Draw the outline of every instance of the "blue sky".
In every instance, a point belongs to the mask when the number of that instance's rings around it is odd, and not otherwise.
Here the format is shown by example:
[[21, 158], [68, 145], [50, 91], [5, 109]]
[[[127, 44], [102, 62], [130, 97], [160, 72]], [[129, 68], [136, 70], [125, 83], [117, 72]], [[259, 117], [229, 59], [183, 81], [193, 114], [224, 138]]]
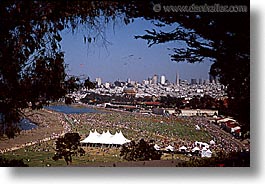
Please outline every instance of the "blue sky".
[[[133, 23], [126, 25], [120, 22], [116, 22], [113, 29], [113, 23], [104, 26], [105, 39], [110, 43], [104, 47], [101, 40], [89, 44], [84, 42], [84, 36], [89, 31], [85, 29], [80, 29], [74, 34], [68, 30], [64, 30], [62, 33], [62, 50], [65, 51], [65, 62], [68, 66], [67, 73], [71, 75], [84, 75], [84, 77], [89, 76], [92, 81], [97, 77], [101, 77], [104, 82], [113, 82], [118, 79], [124, 81], [128, 78], [132, 80], [141, 82], [143, 80], [156, 74], [160, 76], [164, 74], [170, 82], [175, 82], [176, 72], [179, 72], [180, 78], [190, 81], [191, 78], [197, 78], [208, 79], [208, 74], [211, 63], [212, 62], [206, 61], [202, 63], [190, 64], [185, 62], [177, 63], [171, 60], [170, 56], [173, 52], [167, 49], [184, 45], [180, 42], [173, 42], [156, 45], [148, 48], [147, 41], [140, 39], [134, 39], [134, 35], [143, 35], [147, 29], [149, 30], [157, 27], [150, 22], [142, 19], [136, 19]], [[162, 27], [162, 30], [169, 31], [174, 29], [178, 24], [172, 24], [174, 25]]]

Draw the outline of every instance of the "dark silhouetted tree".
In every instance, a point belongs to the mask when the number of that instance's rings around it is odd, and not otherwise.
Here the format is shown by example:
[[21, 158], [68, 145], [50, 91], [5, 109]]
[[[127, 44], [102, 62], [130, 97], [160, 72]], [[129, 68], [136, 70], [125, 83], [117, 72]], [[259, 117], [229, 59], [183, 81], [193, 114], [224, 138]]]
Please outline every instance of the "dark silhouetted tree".
[[59, 159], [64, 159], [66, 162], [68, 166], [70, 162], [71, 164], [72, 162], [72, 156], [82, 156], [86, 153], [85, 152], [80, 146], [80, 138], [81, 138], [78, 133], [67, 133], [62, 137], [57, 139], [56, 144], [56, 149], [55, 147], [56, 152], [53, 158], [56, 162]]
[[136, 144], [134, 140], [130, 143], [122, 146], [122, 148], [120, 152], [120, 156], [129, 161], [135, 161], [154, 160], [160, 160], [162, 153], [156, 150], [155, 151], [154, 144], [144, 141], [144, 139], [142, 139], [137, 143]]
[[90, 81], [90, 80], [89, 76], [85, 81], [84, 83], [84, 87], [87, 89], [91, 89], [95, 88], [96, 84]]
[[59, 1], [57, 2], [32, 0], [22, 1], [4, 1], [0, 1], [0, 97], [1, 135], [5, 134], [9, 137], [14, 137], [16, 132], [18, 131], [17, 126], [18, 121], [23, 114], [22, 111], [25, 108], [40, 108], [51, 100], [56, 100], [64, 96], [66, 92], [64, 81], [66, 76], [64, 60], [64, 54], [59, 43], [62, 39], [61, 34], [62, 29], [70, 29], [74, 34], [78, 25], [83, 25], [88, 30], [89, 34], [84, 35], [84, 42], [89, 43], [99, 40], [103, 40], [103, 45], [106, 41], [102, 29], [102, 24], [115, 19], [115, 15], [118, 14], [118, 8], [116, 3], [112, 2], [78, 1]]
[[65, 87], [68, 93], [71, 93], [78, 90], [79, 88], [79, 83], [78, 85], [79, 79], [76, 77], [72, 76], [67, 80], [65, 82]]

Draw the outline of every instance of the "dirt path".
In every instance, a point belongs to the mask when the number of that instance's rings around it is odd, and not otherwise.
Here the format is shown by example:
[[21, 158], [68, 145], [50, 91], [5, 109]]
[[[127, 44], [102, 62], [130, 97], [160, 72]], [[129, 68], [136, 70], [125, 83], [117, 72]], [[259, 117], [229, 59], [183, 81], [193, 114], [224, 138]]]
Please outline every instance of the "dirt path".
[[29, 111], [25, 112], [29, 119], [38, 125], [39, 126], [35, 129], [25, 131], [25, 130], [21, 131], [19, 135], [12, 139], [7, 139], [9, 138], [4, 137], [0, 139], [0, 152], [3, 152], [10, 151], [41, 142], [46, 141], [57, 138], [58, 137], [65, 132], [65, 130], [62, 121], [63, 121], [62, 114], [50, 111], [43, 109], [39, 110]]

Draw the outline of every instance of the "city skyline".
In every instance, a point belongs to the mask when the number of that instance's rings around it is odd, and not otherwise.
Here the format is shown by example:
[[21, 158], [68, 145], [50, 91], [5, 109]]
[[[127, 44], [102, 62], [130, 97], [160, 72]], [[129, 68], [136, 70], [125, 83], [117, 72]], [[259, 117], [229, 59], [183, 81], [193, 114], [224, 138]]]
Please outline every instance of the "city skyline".
[[[174, 83], [176, 79], [176, 72], [178, 72], [181, 79], [189, 80], [192, 78], [197, 78], [208, 79], [211, 62], [208, 58], [203, 63], [189, 63], [183, 62], [179, 63], [171, 61], [170, 54], [174, 53], [169, 49], [177, 46], [178, 47], [184, 47], [182, 42], [174, 42], [156, 45], [148, 48], [146, 41], [133, 39], [135, 35], [141, 35], [145, 33], [145, 30], [156, 28], [152, 22], [136, 19], [134, 22], [128, 25], [118, 24], [114, 29], [111, 24], [105, 25], [104, 31], [107, 44], [105, 45], [101, 43], [90, 43], [89, 45], [84, 43], [84, 36], [85, 32], [80, 31], [75, 34], [69, 31], [62, 31], [62, 48], [65, 52], [65, 62], [68, 66], [67, 70], [67, 74], [71, 75], [89, 77], [92, 81], [101, 76], [103, 82], [109, 82], [119, 80], [125, 81], [129, 78], [136, 81], [141, 81], [156, 74], [160, 76], [164, 74], [169, 82]], [[162, 31], [172, 31], [178, 24], [176, 23], [172, 25], [163, 27]]]
[[[134, 80], [134, 79], [129, 77], [125, 80], [121, 80], [119, 79], [112, 81], [107, 81], [103, 79], [103, 78], [99, 76], [93, 79], [90, 78], [90, 81], [97, 82], [100, 80], [100, 83], [114, 83], [115, 81], [131, 83], [132, 82], [143, 83], [147, 81], [148, 81], [151, 83], [157, 83], [164, 84], [168, 81], [169, 83], [179, 85], [179, 84], [181, 81], [185, 81], [190, 84], [196, 84], [194, 83], [201, 84], [202, 84], [206, 82], [211, 83], [212, 83], [214, 79], [212, 77], [212, 80], [210, 75], [209, 74], [209, 78], [205, 79], [201, 78], [190, 78], [189, 80], [181, 78], [178, 73], [176, 73], [175, 80], [176, 81], [169, 81], [166, 75], [162, 75], [154, 74], [153, 76], [149, 76], [144, 79], [140, 81]], [[157, 76], [156, 82], [152, 81], [154, 80], [154, 76]], [[178, 83], [177, 81], [178, 79]]]

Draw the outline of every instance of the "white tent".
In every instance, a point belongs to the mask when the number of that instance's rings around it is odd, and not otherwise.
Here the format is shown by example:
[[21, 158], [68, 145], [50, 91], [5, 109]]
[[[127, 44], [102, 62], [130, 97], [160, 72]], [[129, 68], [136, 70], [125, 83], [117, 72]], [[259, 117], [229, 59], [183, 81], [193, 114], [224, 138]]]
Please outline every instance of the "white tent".
[[156, 143], [154, 146], [155, 150], [160, 150], [160, 148]]
[[204, 147], [209, 148], [209, 145], [207, 143], [201, 142], [196, 141], [195, 144], [195, 146], [199, 146], [200, 148]]
[[196, 130], [200, 130], [200, 128], [197, 124], [195, 127], [196, 127]]
[[128, 139], [124, 137], [124, 136], [121, 131], [118, 133], [116, 132], [114, 136], [113, 136], [111, 140], [112, 144], [114, 144], [121, 145], [132, 141]]
[[212, 117], [215, 119], [219, 118], [215, 115]]
[[79, 142], [84, 143], [90, 143], [107, 144], [112, 144], [121, 145], [129, 142], [131, 141], [123, 136], [122, 132], [117, 133], [116, 131], [115, 135], [113, 135], [107, 129], [107, 131], [100, 134], [95, 130], [95, 132], [90, 132], [88, 137], [81, 141]]
[[186, 151], [187, 149], [187, 147], [183, 146], [182, 145], [179, 149], [179, 151]]
[[85, 140], [79, 141], [82, 143], [88, 143], [89, 139], [89, 137], [92, 133], [90, 130], [89, 136], [84, 139]]
[[112, 133], [111, 135], [108, 129], [107, 132], [103, 132], [99, 137], [98, 135], [98, 138], [96, 142], [96, 143], [105, 144], [112, 144], [111, 138], [113, 137]]
[[205, 157], [206, 155], [207, 148], [205, 147], [203, 147], [201, 151], [201, 157]]
[[199, 149], [197, 146], [193, 148], [192, 151], [192, 152], [199, 151], [200, 151], [200, 147]]
[[83, 143], [97, 143], [98, 138], [99, 138], [100, 135], [96, 130], [93, 132], [90, 131], [89, 136], [87, 137], [82, 141], [80, 142]]
[[210, 158], [212, 156], [212, 152], [208, 149], [205, 153], [205, 157]]
[[216, 142], [212, 140], [208, 143], [210, 143], [210, 145], [214, 145], [215, 143]]
[[97, 132], [95, 128], [94, 134], [98, 136], [101, 134]]
[[173, 147], [170, 145], [165, 148], [167, 152], [168, 151], [174, 151], [174, 147]]

